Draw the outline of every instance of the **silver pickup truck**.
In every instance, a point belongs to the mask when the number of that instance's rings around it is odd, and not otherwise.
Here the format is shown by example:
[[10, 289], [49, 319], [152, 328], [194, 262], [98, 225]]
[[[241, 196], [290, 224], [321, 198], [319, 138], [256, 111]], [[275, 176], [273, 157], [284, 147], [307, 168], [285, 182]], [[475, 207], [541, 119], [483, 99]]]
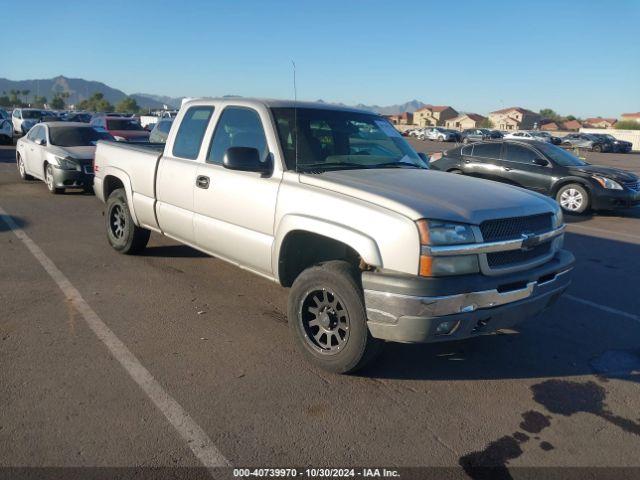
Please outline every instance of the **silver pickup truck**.
[[128, 254], [140, 252], [146, 245], [152, 230], [291, 288], [288, 305], [289, 325], [298, 348], [311, 362], [330, 371], [344, 373], [356, 370], [374, 358], [384, 341], [409, 342], [432, 342], [462, 339], [509, 327], [548, 308], [568, 286], [574, 257], [562, 248], [565, 224], [557, 203], [551, 199], [513, 186], [428, 170], [428, 157], [416, 153], [387, 120], [369, 112], [324, 104], [234, 98], [188, 101], [180, 110], [164, 146], [99, 142], [95, 158], [95, 193], [106, 205], [106, 235], [115, 250]]

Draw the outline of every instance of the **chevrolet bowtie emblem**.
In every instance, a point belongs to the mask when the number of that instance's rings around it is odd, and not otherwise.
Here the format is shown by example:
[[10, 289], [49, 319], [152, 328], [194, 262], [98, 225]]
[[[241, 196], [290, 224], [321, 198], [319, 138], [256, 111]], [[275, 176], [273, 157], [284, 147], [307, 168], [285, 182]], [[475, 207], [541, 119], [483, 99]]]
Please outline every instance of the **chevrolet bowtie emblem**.
[[536, 234], [529, 232], [525, 232], [521, 234], [522, 239], [522, 243], [521, 250], [526, 251], [530, 250], [539, 244], [540, 242]]

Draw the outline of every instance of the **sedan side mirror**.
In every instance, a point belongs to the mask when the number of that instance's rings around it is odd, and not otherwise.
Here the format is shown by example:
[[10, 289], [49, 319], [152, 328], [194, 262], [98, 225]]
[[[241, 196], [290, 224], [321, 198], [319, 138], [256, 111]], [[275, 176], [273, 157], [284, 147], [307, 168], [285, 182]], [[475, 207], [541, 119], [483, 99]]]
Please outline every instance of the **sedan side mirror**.
[[260, 160], [260, 153], [257, 148], [247, 147], [231, 147], [226, 150], [223, 160], [223, 166], [228, 169], [232, 170], [253, 172], [257, 172], [263, 175], [269, 174], [272, 170], [272, 166], [270, 161], [262, 162]]
[[533, 160], [532, 163], [539, 166], [547, 166], [549, 165], [549, 161], [545, 159], [541, 158], [537, 158]]
[[35, 140], [35, 142], [37, 145], [44, 146], [46, 145], [46, 140], [41, 138], [39, 138]]

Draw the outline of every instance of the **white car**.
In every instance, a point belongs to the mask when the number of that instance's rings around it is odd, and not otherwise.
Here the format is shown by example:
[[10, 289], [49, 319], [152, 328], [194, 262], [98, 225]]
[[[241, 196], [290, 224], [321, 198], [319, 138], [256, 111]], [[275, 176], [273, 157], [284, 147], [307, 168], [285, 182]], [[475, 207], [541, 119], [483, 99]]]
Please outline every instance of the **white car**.
[[435, 140], [443, 142], [456, 141], [460, 138], [458, 133], [442, 127], [432, 127], [424, 129], [423, 138], [421, 139]]
[[19, 173], [23, 180], [39, 179], [45, 181], [50, 192], [55, 194], [63, 193], [66, 188], [83, 188], [90, 191], [93, 184], [93, 162], [97, 140], [114, 140], [110, 134], [98, 131], [84, 123], [77, 122], [50, 122], [37, 124], [29, 130], [28, 134], [17, 141], [16, 150], [16, 160]]
[[25, 135], [33, 126], [41, 121], [43, 114], [42, 110], [29, 108], [16, 108], [12, 114], [12, 120], [13, 128], [15, 133]]
[[540, 141], [548, 143], [552, 143], [550, 136], [546, 136], [536, 131], [517, 131], [506, 134], [503, 138], [506, 140], [512, 139], [513, 140], [521, 140], [536, 141]]

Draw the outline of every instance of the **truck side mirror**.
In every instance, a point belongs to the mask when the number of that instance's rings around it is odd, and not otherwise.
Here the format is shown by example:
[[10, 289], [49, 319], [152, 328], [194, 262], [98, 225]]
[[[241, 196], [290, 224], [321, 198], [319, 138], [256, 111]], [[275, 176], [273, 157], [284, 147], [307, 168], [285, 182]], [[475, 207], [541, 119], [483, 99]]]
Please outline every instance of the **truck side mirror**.
[[260, 153], [257, 148], [247, 147], [230, 147], [225, 152], [223, 160], [223, 166], [228, 169], [232, 170], [253, 172], [257, 172], [263, 175], [271, 173], [272, 167], [270, 160], [265, 162], [260, 161]]

